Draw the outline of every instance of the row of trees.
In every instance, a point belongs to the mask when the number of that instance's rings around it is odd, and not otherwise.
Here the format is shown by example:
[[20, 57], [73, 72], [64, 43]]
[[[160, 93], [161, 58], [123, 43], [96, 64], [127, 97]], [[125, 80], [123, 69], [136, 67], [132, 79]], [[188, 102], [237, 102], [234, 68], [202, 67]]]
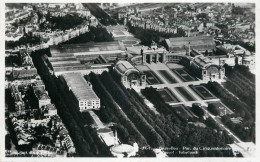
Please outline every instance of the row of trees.
[[[236, 65], [235, 67], [231, 67], [225, 64], [225, 68], [227, 80], [224, 84], [224, 87], [238, 97], [239, 97], [240, 107], [235, 107], [240, 109], [238, 109], [238, 111], [242, 109], [242, 112], [241, 110], [242, 116], [244, 111], [243, 109], [244, 107], [247, 111], [246, 112], [250, 114], [252, 117], [247, 117], [241, 116], [245, 118], [239, 123], [235, 124], [231, 119], [232, 116], [228, 116], [222, 117], [222, 122], [226, 125], [238, 135], [242, 140], [247, 141], [255, 141], [255, 87], [255, 75], [251, 73], [248, 67], [241, 65]], [[239, 115], [236, 112], [235, 115]]]
[[222, 102], [230, 108], [235, 114], [235, 115], [251, 121], [254, 122], [255, 116], [255, 112], [250, 111], [250, 107], [242, 101], [237, 98], [229, 93], [227, 90], [216, 82], [207, 82], [209, 83], [205, 84], [206, 88], [208, 88], [216, 97], [220, 98]]
[[10, 150], [12, 146], [11, 142], [11, 138], [10, 134], [6, 134], [5, 137], [5, 150]]
[[236, 65], [233, 67], [226, 65], [224, 65], [225, 69], [225, 73], [227, 77], [229, 77], [234, 73], [238, 73], [242, 74], [239, 76], [244, 78], [242, 79], [248, 79], [250, 85], [251, 84], [255, 84], [255, 75], [251, 73], [249, 67], [242, 65]]
[[223, 123], [225, 125], [237, 135], [238, 135], [241, 140], [247, 142], [255, 142], [255, 124], [245, 121], [241, 120], [243, 121], [240, 123], [236, 123], [232, 122], [231, 117], [232, 116], [228, 115], [222, 117], [221, 120]]
[[157, 43], [160, 43], [162, 40], [173, 37], [178, 37], [185, 36], [180, 34], [167, 33], [155, 31], [151, 29], [145, 29], [138, 27], [134, 27], [129, 23], [127, 23], [128, 28], [130, 33], [134, 34], [135, 36], [136, 37], [141, 40], [141, 44], [148, 46], [150, 46], [153, 40], [154, 41]]
[[21, 66], [22, 64], [22, 63], [19, 57], [18, 58], [18, 54], [14, 56], [12, 55], [11, 55], [7, 57], [5, 57], [5, 67], [12, 67], [16, 65], [17, 66]]
[[[227, 146], [225, 145], [233, 142], [233, 141], [224, 130], [223, 134], [219, 127], [213, 119], [209, 118], [208, 119], [204, 121], [202, 117], [205, 115], [205, 111], [199, 106], [201, 105], [194, 104], [191, 109], [195, 115], [196, 114], [199, 118], [199, 121], [203, 122], [208, 126], [207, 128], [203, 128], [197, 127], [193, 125], [189, 125], [186, 121], [186, 120], [181, 119], [181, 115], [180, 113], [178, 116], [180, 119], [180, 123], [174, 122], [175, 127], [179, 129], [181, 131], [180, 132], [177, 138], [175, 137], [174, 141], [174, 145], [179, 146], [196, 146], [200, 145], [200, 146], [204, 145], [211, 146]], [[172, 108], [167, 104], [165, 104], [163, 100], [158, 93], [155, 88], [147, 88], [142, 91], [142, 92], [146, 97], [149, 100], [153, 103], [157, 110], [158, 111], [162, 114], [164, 113], [169, 114], [173, 114], [173, 116], [176, 116], [174, 112], [175, 112], [174, 108]], [[232, 156], [232, 155], [231, 151], [224, 151], [220, 152], [199, 152], [199, 156]], [[168, 119], [164, 124], [171, 122], [172, 118], [176, 118], [174, 117], [169, 117], [171, 118], [166, 118]], [[202, 139], [201, 137], [206, 137]], [[219, 131], [214, 131], [214, 130], [218, 130]], [[193, 121], [197, 121], [195, 120], [193, 119]], [[171, 138], [173, 138], [172, 135]]]
[[[109, 92], [106, 88], [101, 81], [100, 77], [96, 75], [93, 73], [89, 74], [93, 89], [98, 96], [101, 100], [101, 105], [103, 105], [100, 109], [99, 111], [94, 112], [98, 115], [102, 122], [107, 123], [112, 122], [116, 123], [116, 129], [118, 133], [118, 136], [121, 142], [131, 144], [131, 146], [134, 142], [138, 142], [139, 147], [148, 146], [147, 142], [146, 140], [133, 123], [123, 111], [115, 101]], [[139, 150], [138, 155], [136, 156], [143, 157], [155, 157], [154, 151], [150, 150]], [[88, 79], [88, 76], [85, 76], [86, 79]]]
[[[93, 73], [91, 73], [90, 76], [90, 80], [92, 84], [93, 88], [93, 89], [98, 96], [101, 100], [101, 105], [103, 105], [106, 107], [102, 107], [100, 112], [96, 114], [98, 114], [101, 120], [108, 122], [114, 122], [118, 124], [118, 128], [119, 138], [123, 141], [132, 144], [131, 138], [132, 139], [138, 143], [142, 148], [142, 146], [146, 146], [148, 145], [146, 140], [133, 123], [134, 122], [131, 122], [127, 116], [122, 110], [113, 98], [110, 93], [103, 84], [100, 78], [100, 77]], [[123, 129], [119, 130], [121, 126]]]
[[231, 9], [232, 14], [237, 15], [243, 15], [244, 13], [244, 9], [239, 6], [234, 6], [234, 3], [232, 6], [232, 11]]
[[[180, 117], [179, 119], [178, 117], [173, 111], [173, 110], [169, 105], [165, 103], [159, 94], [156, 90], [155, 88], [149, 87], [151, 88], [147, 88], [141, 91], [143, 95], [155, 105], [157, 111], [162, 114], [167, 115], [171, 115], [171, 117], [174, 123], [178, 123], [178, 125], [181, 121], [179, 120], [183, 118]], [[184, 118], [183, 121], [186, 121]]]
[[165, 146], [163, 139], [147, 121], [142, 115], [142, 114], [137, 111], [138, 107], [137, 103], [128, 96], [127, 93], [126, 89], [125, 89], [117, 84], [112, 77], [108, 72], [104, 72], [100, 77], [102, 82], [110, 93], [121, 108], [128, 117], [135, 125], [142, 134], [146, 139], [149, 145], [154, 148], [163, 147]]
[[89, 9], [92, 15], [94, 15], [100, 22], [102, 24], [107, 26], [108, 25], [115, 25], [117, 24], [116, 20], [112, 19], [105, 11], [98, 6], [98, 4], [94, 3], [83, 3], [83, 6]]
[[35, 53], [32, 56], [34, 64], [36, 67], [38, 72], [45, 84], [47, 90], [52, 101], [55, 105], [57, 109], [58, 113], [66, 127], [71, 137], [76, 149], [76, 151], [79, 155], [83, 157], [96, 156], [102, 156], [106, 157], [108, 156], [112, 156], [110, 152], [108, 147], [103, 143], [101, 141], [97, 134], [96, 130], [88, 125], [89, 122], [85, 120], [79, 112], [78, 108], [72, 100], [71, 94], [66, 86], [62, 82], [60, 78], [56, 78], [53, 74], [52, 76], [44, 62], [42, 55], [44, 55], [47, 51], [42, 50]]
[[[214, 82], [208, 82], [205, 86], [216, 96], [221, 99], [221, 101], [231, 109], [235, 113], [226, 117], [222, 117], [223, 121], [223, 123], [227, 125], [231, 130], [235, 132], [237, 136], [246, 141], [255, 141], [255, 136], [254, 132], [255, 126], [255, 111], [249, 106], [244, 102], [231, 94], [223, 87], [218, 84], [220, 83]], [[231, 125], [235, 124], [233, 123], [230, 118], [233, 117], [242, 117], [243, 119], [242, 123], [236, 125], [236, 127]], [[228, 118], [228, 120], [225, 119]], [[229, 122], [226, 121], [231, 121]], [[247, 135], [250, 134], [249, 136]]]
[[[155, 143], [150, 141], [152, 138], [156, 139], [155, 136], [148, 136], [144, 131], [148, 131], [149, 128], [161, 137], [160, 140], [163, 139], [164, 145], [167, 146], [180, 146], [178, 147], [187, 146], [226, 146], [227, 142], [233, 141], [231, 140], [226, 133], [215, 132], [212, 128], [202, 128], [190, 125], [186, 122], [182, 121], [175, 113], [173, 109], [171, 109], [169, 105], [162, 108], [156, 106], [161, 105], [164, 105], [160, 102], [164, 102], [159, 98], [154, 99], [150, 102], [154, 103], [159, 103], [158, 105], [155, 104], [156, 108], [162, 114], [157, 115], [145, 104], [143, 98], [140, 97], [138, 93], [133, 90], [127, 89], [119, 82], [118, 82], [116, 77], [113, 77], [109, 72], [105, 72], [101, 75], [96, 75], [92, 73], [89, 78], [95, 78], [95, 80], [91, 79], [93, 85], [93, 89], [100, 98], [102, 102], [106, 107], [101, 109], [102, 110], [98, 114], [101, 118], [104, 117], [103, 121], [109, 121], [108, 117], [110, 117], [108, 112], [109, 112], [116, 107], [108, 106], [108, 102], [112, 101], [119, 105], [122, 109], [121, 110], [117, 107], [121, 112], [125, 113], [126, 117], [130, 119], [129, 122], [133, 123], [146, 140], [149, 145], [153, 147]], [[232, 156], [232, 151], [215, 151], [210, 152], [200, 151], [198, 156]], [[183, 156], [181, 155], [175, 154], [169, 156]], [[147, 126], [146, 123], [149, 123], [150, 126]], [[118, 121], [122, 124], [121, 120]], [[188, 155], [182, 155], [185, 156], [190, 156]], [[106, 94], [108, 96], [103, 96]], [[131, 132], [127, 129], [129, 133]]]
[[90, 26], [89, 29], [90, 31], [84, 34], [80, 35], [77, 37], [71, 39], [66, 42], [62, 43], [65, 44], [69, 44], [80, 43], [84, 43], [92, 41], [97, 42], [105, 42], [114, 41], [112, 34], [108, 33], [106, 29], [107, 28], [99, 27], [101, 26], [96, 27]]
[[[76, 13], [70, 14], [66, 14], [65, 16], [55, 17], [51, 16], [49, 12], [46, 15], [46, 21], [49, 21], [51, 25], [50, 27], [52, 31], [56, 30], [57, 29], [63, 30], [63, 31], [71, 29], [76, 27], [77, 26], [82, 24], [86, 19], [81, 17], [77, 14]], [[42, 25], [39, 26], [42, 27]], [[45, 24], [44, 22], [43, 24]]]
[[16, 47], [29, 44], [29, 45], [33, 45], [40, 44], [40, 42], [41, 42], [39, 37], [33, 36], [32, 37], [32, 33], [24, 33], [24, 35], [17, 41], [5, 41], [5, 48], [8, 49], [12, 49]]

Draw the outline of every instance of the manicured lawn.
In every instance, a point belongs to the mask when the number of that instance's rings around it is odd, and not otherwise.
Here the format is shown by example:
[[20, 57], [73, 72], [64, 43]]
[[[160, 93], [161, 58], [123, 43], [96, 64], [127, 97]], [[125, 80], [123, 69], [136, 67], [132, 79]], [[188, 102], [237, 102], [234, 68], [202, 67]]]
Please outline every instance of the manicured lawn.
[[162, 84], [163, 83], [156, 74], [152, 71], [143, 71], [146, 76], [147, 80], [147, 82], [149, 85], [158, 84]]
[[164, 78], [165, 79], [170, 83], [177, 83], [177, 81], [165, 70], [160, 70], [158, 71]]
[[192, 112], [187, 110], [189, 108], [187, 108], [183, 105], [176, 105], [172, 106], [174, 111], [179, 115], [183, 117], [185, 119], [187, 119], [195, 117], [195, 116]]
[[175, 95], [168, 89], [159, 89], [157, 90], [158, 92], [165, 102], [172, 102], [176, 103], [179, 102], [179, 101]]
[[186, 100], [191, 101], [195, 101], [195, 98], [183, 87], [177, 87], [175, 88], [179, 93], [180, 91], [180, 93]]
[[220, 113], [220, 116], [224, 116], [225, 114], [225, 110], [226, 112], [226, 114], [233, 114], [233, 112], [227, 107], [220, 102], [208, 102], [208, 104], [212, 104], [219, 109]]
[[210, 99], [214, 99], [217, 97], [211, 93], [208, 89], [201, 85], [197, 85], [195, 86], [191, 86], [191, 87], [202, 99], [206, 100]]
[[184, 82], [195, 81], [196, 79], [190, 75], [188, 73], [185, 69], [172, 69], [172, 71], [180, 77]]

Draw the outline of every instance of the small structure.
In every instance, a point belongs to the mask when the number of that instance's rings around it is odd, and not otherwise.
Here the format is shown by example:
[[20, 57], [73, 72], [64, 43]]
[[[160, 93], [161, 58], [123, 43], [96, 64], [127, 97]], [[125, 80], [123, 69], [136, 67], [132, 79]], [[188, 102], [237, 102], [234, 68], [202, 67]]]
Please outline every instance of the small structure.
[[115, 143], [118, 141], [117, 137], [117, 133], [115, 129], [115, 142], [114, 146], [110, 149], [112, 154], [117, 157], [126, 157], [135, 156], [138, 151], [139, 151], [139, 148], [136, 142], [135, 144], [134, 142], [133, 146], [132, 146], [128, 144], [121, 144]]
[[111, 151], [114, 156], [120, 157], [124, 157], [126, 153], [127, 158], [128, 156], [129, 158], [134, 151], [134, 147], [130, 145], [126, 144], [119, 144], [121, 145], [116, 145], [111, 148]]

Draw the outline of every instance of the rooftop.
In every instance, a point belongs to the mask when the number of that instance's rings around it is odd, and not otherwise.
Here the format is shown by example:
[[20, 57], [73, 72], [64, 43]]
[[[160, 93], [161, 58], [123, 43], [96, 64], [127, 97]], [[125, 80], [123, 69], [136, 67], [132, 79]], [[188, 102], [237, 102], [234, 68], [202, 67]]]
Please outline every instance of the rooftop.
[[70, 71], [81, 70], [85, 70], [89, 68], [84, 65], [78, 65], [66, 66], [68, 65], [61, 67], [54, 66], [53, 68], [54, 72], [65, 71]]
[[132, 70], [137, 71], [133, 66], [134, 65], [132, 65], [127, 61], [121, 61], [123, 60], [119, 61], [116, 63], [115, 69], [122, 75], [126, 75], [125, 74], [128, 70]]
[[66, 54], [76, 54], [81, 53], [96, 52], [115, 51], [125, 51], [125, 48], [123, 43], [118, 41], [113, 41], [115, 42], [92, 42], [76, 44], [69, 44], [57, 46], [54, 46], [50, 47], [50, 52], [52, 55], [53, 56], [58, 56]]
[[207, 49], [214, 49], [216, 45], [214, 41], [213, 37], [209, 36], [199, 36], [195, 37], [179, 37], [166, 39], [166, 42], [169, 47], [174, 49], [175, 48], [187, 48], [189, 44], [189, 42], [191, 47], [196, 49], [196, 48], [200, 49], [202, 48], [206, 50]]
[[80, 73], [65, 73], [67, 74], [62, 74], [63, 77], [67, 83], [70, 88], [71, 86], [71, 90], [78, 100], [97, 100], [99, 99], [95, 93], [90, 85]]
[[34, 68], [30, 69], [14, 69], [13, 72], [13, 77], [16, 78], [21, 78], [30, 77], [35, 75], [36, 77], [37, 73], [37, 70]]
[[211, 64], [213, 62], [208, 59], [208, 58], [201, 55], [196, 56], [194, 58], [194, 62], [201, 66], [201, 67], [205, 67], [207, 64]]
[[41, 86], [34, 86], [33, 89], [36, 96], [39, 100], [41, 100], [50, 99], [50, 98], [47, 93], [45, 89], [45, 86], [43, 85], [39, 85]]

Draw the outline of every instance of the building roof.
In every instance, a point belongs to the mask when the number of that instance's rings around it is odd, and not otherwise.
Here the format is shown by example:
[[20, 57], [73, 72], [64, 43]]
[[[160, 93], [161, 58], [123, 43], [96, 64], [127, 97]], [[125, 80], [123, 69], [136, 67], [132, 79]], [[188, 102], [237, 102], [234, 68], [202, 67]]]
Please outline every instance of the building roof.
[[43, 100], [50, 99], [50, 98], [47, 93], [45, 89], [45, 86], [43, 85], [39, 85], [41, 86], [35, 86], [33, 87], [34, 93], [38, 99], [39, 100]]
[[115, 51], [119, 51], [124, 52], [125, 50], [124, 44], [123, 43], [118, 41], [113, 41], [115, 42], [92, 42], [76, 44], [69, 44], [57, 46], [54, 46], [50, 47], [50, 52], [52, 56], [60, 56], [66, 54], [75, 54], [86, 53], [100, 52]]
[[59, 65], [63, 65], [64, 64], [65, 65], [70, 64], [74, 64], [81, 65], [80, 61], [76, 60], [75, 61], [73, 60], [68, 60], [64, 61], [54, 61], [50, 64], [52, 64], [52, 66]]
[[50, 110], [57, 110], [54, 104], [47, 104], [46, 107]]
[[34, 80], [34, 85], [37, 86], [44, 85], [44, 82], [41, 80], [36, 80], [35, 82]]
[[80, 101], [81, 100], [99, 100], [99, 99], [93, 90], [91, 86], [80, 73], [65, 73], [67, 74], [62, 74], [63, 77], [67, 83], [70, 88], [71, 86], [71, 89], [76, 98]]
[[13, 73], [13, 77], [16, 78], [24, 78], [33, 77], [37, 75], [37, 70], [34, 68], [30, 69], [20, 69], [22, 70], [18, 69], [14, 69], [12, 75]]
[[127, 53], [129, 53], [133, 55], [141, 55], [141, 49], [144, 47], [140, 46], [134, 46], [132, 47], [127, 47]]
[[121, 75], [127, 75], [125, 74], [129, 71], [134, 71], [138, 72], [139, 71], [132, 66], [134, 65], [132, 65], [127, 61], [126, 61], [120, 60], [122, 61], [118, 61], [115, 66], [116, 71]]
[[197, 55], [196, 57], [195, 55], [193, 62], [197, 64], [198, 66], [203, 67], [208, 66], [206, 65], [212, 64], [212, 60], [211, 62], [208, 58], [201, 55]]
[[216, 45], [214, 41], [213, 37], [209, 36], [198, 36], [196, 37], [179, 37], [166, 39], [166, 42], [169, 48], [173, 50], [178, 50], [188, 48], [190, 42], [191, 49], [192, 48], [194, 48], [198, 50], [209, 50], [214, 49]]
[[69, 57], [64, 56], [66, 57], [48, 57], [49, 61], [51, 62], [64, 61], [76, 61], [77, 59], [73, 56], [67, 56]]
[[65, 71], [70, 71], [81, 70], [85, 70], [89, 68], [84, 65], [73, 65], [71, 66], [64, 66], [60, 67], [56, 66], [53, 67], [54, 72]]

